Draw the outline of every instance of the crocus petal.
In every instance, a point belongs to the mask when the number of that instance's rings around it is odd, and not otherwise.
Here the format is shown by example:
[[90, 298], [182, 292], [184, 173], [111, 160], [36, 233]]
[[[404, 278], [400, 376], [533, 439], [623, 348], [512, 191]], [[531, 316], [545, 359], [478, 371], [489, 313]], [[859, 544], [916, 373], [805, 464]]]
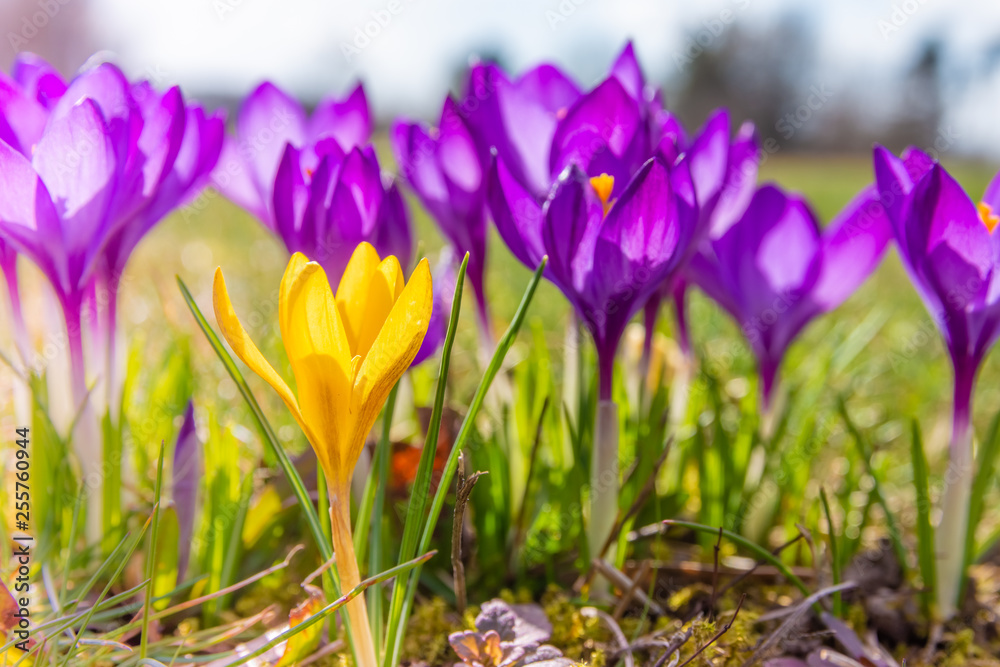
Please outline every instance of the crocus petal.
[[725, 109], [718, 109], [711, 115], [695, 138], [688, 152], [688, 158], [699, 204], [709, 210], [714, 208], [716, 201], [722, 190], [726, 179], [730, 147], [729, 132], [729, 115]]
[[365, 323], [364, 319], [367, 305], [369, 286], [379, 267], [381, 260], [377, 251], [370, 243], [362, 242], [354, 250], [339, 282], [336, 293], [336, 301], [351, 350], [356, 350], [358, 341]]
[[627, 155], [637, 135], [641, 130], [642, 120], [637, 103], [630, 97], [617, 79], [611, 77], [575, 103], [559, 123], [553, 137], [549, 164], [551, 173], [558, 173], [571, 164], [576, 164], [590, 175], [606, 173], [614, 177], [618, 188], [623, 187], [631, 175]]
[[[249, 162], [240, 153], [237, 138], [227, 136], [223, 143], [218, 162], [212, 174], [212, 183], [225, 197], [254, 216], [266, 226], [273, 229], [274, 224], [268, 212], [269, 206], [265, 194], [259, 189]], [[268, 187], [267, 194], [272, 190]]]
[[452, 312], [452, 305], [456, 282], [455, 259], [454, 254], [448, 246], [441, 251], [439, 259], [433, 272], [433, 307], [427, 332], [418, 352], [410, 364], [415, 367], [434, 355], [444, 342]]
[[[593, 193], [589, 180], [579, 168], [573, 166], [566, 170], [557, 183], [552, 194], [545, 204], [543, 211], [545, 222], [542, 226], [542, 239], [549, 258], [546, 270], [551, 280], [565, 292], [572, 302], [576, 301], [573, 293], [584, 290], [583, 281], [593, 262], [593, 250], [603, 217], [602, 204]], [[584, 261], [582, 266], [577, 258]]]
[[250, 172], [258, 190], [265, 195], [264, 200], [269, 199], [270, 185], [286, 145], [290, 143], [301, 149], [306, 139], [305, 114], [298, 102], [272, 84], [265, 82], [248, 96], [240, 110], [237, 120], [237, 129], [240, 146], [253, 156], [249, 164]]
[[356, 462], [365, 439], [372, 427], [392, 388], [414, 359], [425, 337], [431, 316], [433, 300], [432, 278], [426, 257], [420, 261], [393, 306], [369, 353], [362, 362], [355, 383], [355, 429], [345, 461]]
[[345, 424], [349, 423], [353, 366], [349, 345], [326, 274], [319, 265], [309, 270], [301, 270], [289, 292], [287, 311], [289, 337], [282, 339], [295, 376], [303, 420], [312, 428], [310, 440], [331, 482], [345, 482], [344, 478], [337, 479], [335, 475], [350, 475], [354, 463], [346, 467], [343, 448]]
[[76, 287], [75, 281], [78, 277], [71, 277], [68, 272], [68, 259], [65, 246], [60, 242], [62, 235], [57, 212], [46, 187], [26, 157], [5, 142], [0, 141], [0, 192], [4, 193], [0, 200], [0, 227], [7, 239], [32, 258], [43, 270], [56, 288], [64, 295]]
[[829, 225], [823, 236], [822, 249], [821, 272], [811, 295], [812, 300], [825, 310], [833, 310], [853, 293], [875, 269], [880, 261], [892, 237], [892, 227], [885, 209], [879, 202], [876, 187], [872, 185], [862, 190]]
[[394, 256], [388, 256], [379, 263], [369, 282], [357, 337], [352, 350], [355, 355], [359, 355], [363, 358], [367, 357], [393, 306], [405, 286], [405, 279], [398, 261]]
[[194, 531], [197, 508], [198, 491], [202, 482], [201, 445], [197, 435], [194, 417], [194, 403], [189, 400], [178, 435], [174, 451], [172, 471], [172, 497], [177, 515], [179, 529], [178, 542], [179, 551], [178, 568], [178, 583], [183, 582], [191, 552], [190, 546]]
[[44, 107], [21, 90], [13, 80], [0, 73], [0, 140], [6, 142], [23, 154], [30, 156], [32, 148], [41, 136], [47, 120], [47, 114]]
[[398, 187], [395, 182], [387, 188], [379, 210], [379, 215], [374, 236], [372, 242], [381, 256], [391, 255], [397, 257], [402, 267], [407, 268], [411, 265], [413, 252], [413, 242], [412, 229], [408, 210]]
[[610, 75], [617, 78], [630, 96], [637, 100], [643, 99], [644, 78], [631, 41], [629, 41], [610, 69]]
[[319, 103], [308, 121], [308, 136], [314, 140], [324, 136], [332, 136], [345, 151], [366, 143], [371, 135], [372, 129], [372, 120], [369, 107], [363, 86], [360, 84], [342, 101], [332, 98], [326, 98]]
[[59, 212], [68, 251], [72, 253], [86, 252], [88, 265], [99, 249], [94, 239], [100, 239], [109, 226], [108, 213], [117, 182], [115, 178], [118, 166], [108, 130], [96, 105], [89, 100], [84, 100], [61, 118], [54, 118], [35, 150], [32, 160], [34, 167], [46, 185]]
[[237, 356], [252, 370], [273, 388], [286, 405], [307, 436], [312, 442], [311, 430], [304, 419], [297, 400], [286, 383], [263, 356], [243, 327], [234, 310], [227, 290], [225, 281], [221, 268], [216, 269], [213, 288], [213, 301], [216, 318], [223, 335]]
[[759, 141], [756, 129], [752, 123], [744, 123], [729, 149], [728, 163], [725, 183], [711, 212], [711, 219], [708, 232], [710, 238], [718, 238], [735, 223], [743, 213], [751, 201], [755, 191], [760, 160], [758, 156], [759, 148]]
[[12, 76], [25, 91], [30, 96], [47, 108], [51, 108], [65, 93], [68, 85], [55, 68], [44, 59], [30, 52], [18, 52], [12, 67]]
[[487, 190], [487, 198], [492, 216], [500, 235], [511, 252], [524, 264], [532, 269], [536, 269], [545, 253], [545, 246], [542, 239], [542, 225], [543, 217], [542, 208], [531, 194], [513, 178], [500, 158], [495, 157], [490, 172]]
[[293, 289], [300, 290], [305, 281], [298, 281], [303, 271], [314, 271], [318, 269], [318, 265], [311, 263], [307, 257], [301, 252], [294, 252], [289, 260], [279, 286], [279, 324], [282, 340], [291, 336], [290, 330], [291, 326], [289, 305], [299, 296], [292, 293]]

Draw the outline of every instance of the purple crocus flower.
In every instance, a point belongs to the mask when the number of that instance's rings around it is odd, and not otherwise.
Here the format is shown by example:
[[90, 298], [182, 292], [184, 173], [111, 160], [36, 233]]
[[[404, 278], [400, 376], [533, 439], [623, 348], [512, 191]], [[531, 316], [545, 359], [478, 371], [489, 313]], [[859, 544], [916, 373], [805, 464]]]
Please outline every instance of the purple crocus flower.
[[343, 101], [329, 96], [320, 102], [312, 114], [308, 116], [299, 102], [270, 82], [265, 82], [252, 92], [241, 105], [236, 122], [236, 136], [227, 138], [213, 178], [214, 184], [225, 196], [252, 214], [272, 231], [276, 230], [273, 201], [277, 173], [288, 143], [300, 152], [301, 168], [309, 173], [317, 170], [323, 154], [329, 152], [328, 145], [335, 143], [343, 153], [368, 142], [372, 129], [372, 120], [363, 87], [359, 84]]
[[766, 410], [770, 408], [779, 368], [788, 346], [812, 319], [835, 308], [852, 294], [877, 266], [891, 238], [891, 228], [872, 185], [860, 192], [825, 230], [821, 230], [814, 214], [804, 199], [784, 192], [776, 186], [766, 185], [757, 190], [745, 212], [719, 237], [711, 240], [690, 262], [687, 276], [736, 319], [757, 359], [761, 381], [762, 400]]
[[[744, 123], [734, 137], [730, 138], [730, 117], [725, 108], [714, 111], [691, 140], [680, 123], [671, 113], [663, 112], [658, 120], [660, 131], [660, 142], [656, 152], [669, 164], [681, 158], [689, 163], [700, 208], [699, 225], [690, 251], [696, 252], [706, 240], [719, 238], [743, 214], [755, 191], [758, 167], [758, 135], [752, 123]], [[647, 346], [651, 340], [662, 299], [673, 298], [676, 310], [678, 343], [685, 355], [691, 357], [690, 335], [686, 313], [686, 295], [689, 283], [683, 268], [674, 278], [666, 283], [650, 298], [645, 307]]]
[[696, 222], [697, 210], [693, 188], [684, 169], [672, 173], [657, 157], [647, 161], [613, 201], [611, 195], [615, 188], [610, 176], [590, 178], [574, 164], [564, 170], [544, 202], [539, 202], [510, 172], [499, 158], [491, 172], [489, 192], [490, 209], [501, 237], [516, 257], [530, 268], [537, 267], [544, 255], [550, 256], [545, 275], [563, 292], [594, 337], [598, 355], [601, 400], [611, 399], [611, 376], [616, 350], [626, 324], [650, 295], [675, 268], [684, 254]]
[[[132, 250], [154, 224], [187, 199], [194, 196], [204, 183], [220, 151], [223, 121], [219, 116], [208, 117], [198, 106], [186, 105], [177, 87], [160, 94], [147, 83], [130, 84], [118, 68], [106, 62], [80, 73], [67, 85], [49, 65], [35, 56], [21, 55], [15, 65], [13, 78], [0, 78], [0, 110], [5, 121], [0, 124], [0, 176], [13, 192], [0, 219], [0, 230], [16, 248], [33, 259], [49, 277], [68, 317], [71, 353], [78, 342], [80, 311], [87, 296], [95, 294], [95, 280], [109, 291], [104, 333], [111, 337], [114, 328], [117, 285]], [[82, 350], [73, 366], [78, 399], [83, 389]], [[115, 381], [107, 379], [109, 390]]]
[[[337, 284], [355, 248], [363, 241], [371, 243], [382, 256], [395, 255], [403, 266], [410, 266], [413, 245], [409, 215], [397, 185], [382, 176], [373, 146], [355, 147], [345, 153], [336, 141], [330, 139], [319, 142], [307, 151], [287, 144], [274, 180], [273, 207], [274, 230], [284, 242], [290, 253], [301, 252], [323, 266], [332, 284]], [[313, 170], [305, 166], [315, 160]]]
[[488, 340], [492, 340], [484, 282], [485, 275], [487, 224], [485, 205], [485, 185], [487, 165], [467, 123], [454, 100], [446, 99], [438, 127], [428, 128], [419, 123], [403, 120], [397, 121], [392, 130], [392, 147], [402, 175], [409, 183], [455, 249], [455, 257], [470, 253], [467, 273], [475, 294], [482, 333]]
[[995, 229], [1000, 220], [1000, 174], [989, 184], [980, 203], [974, 203], [957, 181], [939, 164], [918, 149], [907, 149], [901, 160], [879, 145], [873, 152], [879, 195], [890, 218], [903, 262], [914, 285], [943, 336], [954, 368], [953, 428], [949, 467], [943, 499], [943, 516], [937, 531], [938, 547], [938, 610], [946, 619], [955, 613], [963, 576], [969, 500], [974, 470], [971, 421], [974, 389], [980, 365], [1000, 334], [1000, 241]]

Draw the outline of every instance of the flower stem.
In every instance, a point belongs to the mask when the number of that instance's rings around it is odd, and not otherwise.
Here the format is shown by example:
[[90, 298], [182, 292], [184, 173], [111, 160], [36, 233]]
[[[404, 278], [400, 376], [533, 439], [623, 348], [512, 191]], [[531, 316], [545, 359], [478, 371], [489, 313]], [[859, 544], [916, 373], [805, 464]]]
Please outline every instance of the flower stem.
[[937, 589], [938, 612], [944, 620], [950, 619], [957, 611], [962, 592], [961, 587], [964, 575], [966, 532], [975, 528], [968, 525], [970, 497], [974, 477], [972, 413], [973, 392], [978, 368], [973, 364], [955, 363], [955, 376], [952, 440], [949, 455], [949, 463], [944, 480], [945, 487], [942, 497], [942, 517], [936, 533]]
[[61, 300], [66, 325], [70, 360], [71, 388], [76, 419], [76, 424], [70, 436], [79, 462], [86, 496], [86, 533], [88, 544], [101, 544], [104, 540], [104, 526], [101, 489], [104, 482], [103, 452], [98, 425], [89, 404], [86, 376], [86, 366], [82, 332], [82, 299], [80, 294], [64, 296]]
[[[600, 551], [614, 526], [617, 514], [619, 485], [618, 454], [619, 437], [618, 406], [614, 401], [602, 399], [598, 402], [591, 465], [590, 510], [590, 524], [588, 532], [588, 545], [591, 559], [601, 557]], [[613, 544], [606, 557], [614, 559]]]
[[[342, 593], [349, 592], [361, 582], [354, 548], [350, 518], [350, 496], [348, 483], [334, 484], [328, 478], [328, 486], [330, 494], [330, 515], [335, 559]], [[349, 602], [346, 607], [358, 667], [377, 667], [377, 660], [368, 617], [365, 595], [359, 595]]]
[[24, 318], [20, 295], [20, 288], [15, 255], [10, 262], [2, 261], [2, 269], [7, 285], [13, 323], [13, 334], [15, 341], [15, 345], [26, 369], [32, 364], [32, 352], [29, 338]]

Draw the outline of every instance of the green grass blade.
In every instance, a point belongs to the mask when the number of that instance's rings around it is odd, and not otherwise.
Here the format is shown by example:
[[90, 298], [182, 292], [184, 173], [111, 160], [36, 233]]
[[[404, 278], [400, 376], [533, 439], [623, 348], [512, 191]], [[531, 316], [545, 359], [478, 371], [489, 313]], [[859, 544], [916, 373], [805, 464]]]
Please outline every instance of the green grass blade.
[[928, 467], [923, 447], [921, 432], [918, 421], [914, 419], [912, 423], [911, 455], [917, 504], [918, 563], [923, 583], [923, 589], [920, 596], [925, 613], [932, 618], [935, 611], [936, 573], [934, 528], [931, 523], [931, 503], [929, 493], [929, 480]]
[[838, 408], [848, 430], [858, 447], [861, 459], [873, 481], [872, 491], [885, 516], [890, 538], [899, 563], [904, 573], [909, 572], [908, 552], [902, 540], [902, 535], [898, 521], [889, 506], [878, 475], [872, 464], [873, 452], [866, 439], [849, 416], [844, 398], [841, 395], [838, 399]]
[[[779, 558], [762, 546], [735, 533], [722, 529], [722, 535], [740, 547], [752, 553], [757, 559], [765, 561], [777, 569], [788, 581], [794, 585], [806, 596], [810, 596], [810, 591], [804, 582]], [[708, 533], [718, 536], [721, 528], [708, 526], [691, 522], [676, 520], [666, 520], [662, 523], [667, 526], [678, 526], [686, 528], [702, 533]]]
[[[96, 601], [81, 621], [80, 630], [76, 635], [63, 660], [60, 667], [67, 667], [76, 650], [77, 645], [97, 607], [105, 598], [129, 562], [143, 538], [153, 519], [152, 514], [138, 534], [132, 544]], [[148, 579], [145, 583], [147, 588], [151, 583]], [[158, 504], [154, 509], [154, 515], [158, 508]], [[121, 545], [127, 539], [127, 534]]]
[[[835, 587], [841, 583], [841, 570], [839, 557], [838, 542], [835, 526], [827, 494], [823, 488], [820, 488], [820, 496], [828, 527], [831, 562], [832, 583]], [[841, 592], [837, 591], [833, 597], [834, 615], [839, 618], [843, 618], [843, 606]]]
[[[452, 349], [457, 331], [466, 271], [469, 257], [467, 252], [456, 276], [451, 315], [442, 351], [434, 405], [432, 411], [423, 448], [412, 488], [404, 525], [404, 531], [399, 554], [399, 561], [409, 560], [416, 552], [424, 515], [427, 497], [429, 493], [434, 460], [437, 448], [438, 435], [444, 406], [444, 399]], [[388, 628], [385, 648], [381, 653], [395, 657], [394, 644], [400, 643], [403, 634], [401, 625], [405, 625], [404, 598], [409, 577], [399, 577], [394, 582], [390, 603]], [[393, 665], [394, 661], [387, 664]]]
[[[458, 455], [474, 429], [474, 424], [488, 391], [520, 329], [542, 276], [547, 260], [544, 256], [527, 287], [520, 304], [509, 326], [499, 341], [495, 352], [482, 378], [457, 435], [432, 502], [431, 509], [423, 528], [420, 543], [420, 551], [427, 551], [458, 463]], [[396, 667], [402, 646], [403, 630], [407, 623], [415, 594], [420, 571], [418, 566], [408, 577], [409, 581], [399, 608], [394, 605], [390, 609], [386, 656], [383, 667]], [[393, 593], [393, 603], [396, 603], [396, 591], [401, 578], [396, 580], [397, 585]], [[450, 346], [445, 352], [450, 355]]]
[[149, 552], [146, 557], [146, 577], [147, 585], [145, 591], [143, 611], [143, 618], [140, 643], [140, 658], [146, 658], [148, 654], [149, 618], [154, 590], [153, 583], [156, 573], [161, 496], [162, 488], [164, 453], [164, 443], [161, 439], [154, 493], [154, 500], [155, 504], [152, 516], [152, 524], [150, 532]]
[[981, 448], [976, 463], [976, 475], [973, 482], [972, 495], [970, 500], [969, 515], [965, 548], [965, 554], [966, 572], [976, 557], [975, 534], [983, 513], [986, 495], [995, 472], [1000, 451], [1000, 411], [995, 416], [991, 424], [988, 435]]

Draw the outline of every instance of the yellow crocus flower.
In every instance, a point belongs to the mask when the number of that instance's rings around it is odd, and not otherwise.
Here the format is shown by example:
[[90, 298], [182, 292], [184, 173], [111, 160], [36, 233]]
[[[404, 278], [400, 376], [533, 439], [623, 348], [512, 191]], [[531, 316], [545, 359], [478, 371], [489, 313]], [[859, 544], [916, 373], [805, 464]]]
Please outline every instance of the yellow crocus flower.
[[[296, 252], [289, 261], [279, 288], [279, 322], [282, 339], [296, 380], [297, 396], [256, 347], [236, 316], [220, 268], [216, 271], [214, 283], [214, 308], [221, 331], [238, 357], [279, 394], [311, 443], [326, 477], [330, 493], [333, 545], [343, 592], [350, 591], [360, 580], [351, 534], [349, 503], [350, 480], [367, 437], [390, 392], [417, 353], [428, 328], [433, 300], [431, 277], [427, 259], [421, 260], [406, 283], [398, 260], [393, 255], [381, 260], [373, 246], [364, 242], [355, 249], [334, 295], [322, 266]], [[350, 601], [347, 608], [358, 655], [363, 667], [375, 666], [375, 654], [363, 595]]]

